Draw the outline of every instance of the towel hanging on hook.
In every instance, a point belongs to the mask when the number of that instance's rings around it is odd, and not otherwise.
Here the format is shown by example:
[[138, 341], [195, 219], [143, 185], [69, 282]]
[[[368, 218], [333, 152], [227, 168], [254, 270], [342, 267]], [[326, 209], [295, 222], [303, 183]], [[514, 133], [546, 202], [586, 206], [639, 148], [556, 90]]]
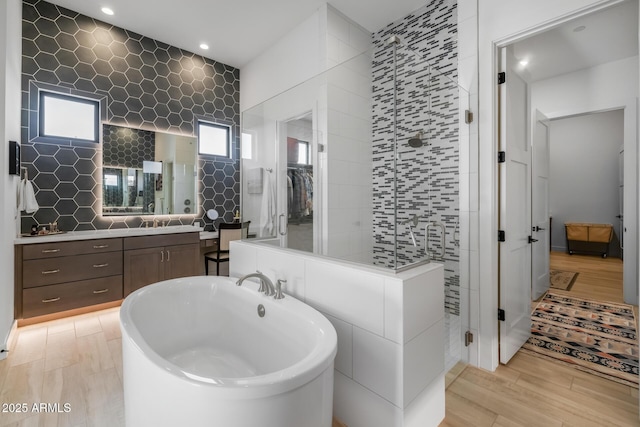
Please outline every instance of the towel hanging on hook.
[[32, 183], [28, 179], [28, 171], [26, 167], [21, 167], [22, 170], [24, 170], [24, 177], [18, 185], [18, 211], [25, 211], [28, 215], [35, 212], [40, 208], [35, 197], [35, 191]]

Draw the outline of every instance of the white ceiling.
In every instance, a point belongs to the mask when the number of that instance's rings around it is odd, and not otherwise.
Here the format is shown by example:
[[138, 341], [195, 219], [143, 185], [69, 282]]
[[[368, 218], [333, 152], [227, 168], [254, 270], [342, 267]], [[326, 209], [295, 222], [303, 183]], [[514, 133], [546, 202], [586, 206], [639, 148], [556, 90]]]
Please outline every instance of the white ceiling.
[[[50, 2], [111, 24], [239, 68], [247, 63], [315, 12], [325, 1], [319, 0], [109, 0], [49, 0]], [[425, 0], [332, 0], [330, 4], [371, 32], [377, 31], [388, 24], [407, 15], [425, 4]], [[100, 9], [106, 6], [114, 10], [114, 16], [104, 15]], [[211, 47], [207, 52], [198, 47], [203, 41]]]
[[[48, 0], [53, 3], [123, 28], [239, 68], [246, 64], [311, 15], [323, 4], [323, 0], [73, 0]], [[529, 60], [528, 68], [533, 80], [538, 80], [615, 60], [638, 55], [638, 0], [627, 0], [621, 4], [575, 20], [514, 44], [516, 58]], [[426, 0], [333, 0], [329, 3], [372, 33], [422, 7]], [[99, 9], [106, 5], [116, 11], [114, 16], [104, 15]], [[199, 48], [201, 42], [209, 44], [210, 48], [207, 52]], [[586, 26], [583, 31], [573, 32], [578, 26]]]
[[[638, 55], [638, 0], [628, 0], [622, 4], [576, 19], [538, 35], [526, 39], [514, 44], [514, 55], [520, 60], [528, 60], [527, 68], [533, 81], [540, 80], [613, 61]], [[582, 26], [586, 27], [581, 31], [577, 32], [573, 30]]]

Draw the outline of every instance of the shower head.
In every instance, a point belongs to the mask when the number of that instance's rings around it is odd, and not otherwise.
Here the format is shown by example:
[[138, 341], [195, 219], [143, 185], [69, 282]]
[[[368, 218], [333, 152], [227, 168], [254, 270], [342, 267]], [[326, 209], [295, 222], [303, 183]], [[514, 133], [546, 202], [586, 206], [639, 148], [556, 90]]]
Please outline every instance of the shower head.
[[421, 131], [417, 133], [415, 137], [409, 139], [408, 141], [408, 145], [414, 148], [418, 148], [423, 146], [425, 144], [422, 138], [423, 132]]

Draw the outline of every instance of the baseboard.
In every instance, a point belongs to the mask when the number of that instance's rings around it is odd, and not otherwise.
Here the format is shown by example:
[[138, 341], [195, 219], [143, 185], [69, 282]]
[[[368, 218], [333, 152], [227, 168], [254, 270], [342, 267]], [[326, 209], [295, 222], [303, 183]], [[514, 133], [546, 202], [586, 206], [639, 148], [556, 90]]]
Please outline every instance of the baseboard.
[[8, 334], [6, 338], [3, 342], [3, 346], [0, 350], [0, 360], [6, 359], [8, 355], [9, 351], [15, 347], [15, 342], [17, 338], [17, 322], [18, 321], [14, 320]]

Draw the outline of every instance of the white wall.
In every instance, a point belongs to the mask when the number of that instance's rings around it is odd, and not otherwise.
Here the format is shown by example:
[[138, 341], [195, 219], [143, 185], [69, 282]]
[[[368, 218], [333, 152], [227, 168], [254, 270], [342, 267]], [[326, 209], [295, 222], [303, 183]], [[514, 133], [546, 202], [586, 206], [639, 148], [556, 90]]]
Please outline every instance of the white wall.
[[535, 82], [531, 86], [531, 98], [532, 110], [538, 109], [546, 115], [553, 118], [574, 114], [600, 110], [603, 105], [620, 104], [629, 98], [638, 96], [639, 89], [638, 85], [639, 59], [635, 56], [586, 69]]
[[[17, 234], [17, 224], [16, 191], [18, 178], [8, 175], [7, 167], [8, 163], [8, 140], [20, 141], [20, 135], [21, 39], [22, 2], [18, 0], [7, 0], [0, 2], [0, 139], [3, 148], [0, 152], [0, 172], [0, 200], [2, 201], [0, 211], [0, 229], [3, 237], [0, 243], [0, 269], [3, 273], [3, 279], [0, 283], [0, 350], [7, 349], [9, 334], [14, 323], [14, 258], [13, 239]], [[6, 358], [6, 353], [0, 353], [0, 359]]]
[[240, 110], [244, 111], [324, 71], [326, 64], [326, 5], [320, 8], [310, 17], [257, 57], [241, 68], [240, 73]]
[[478, 341], [479, 351], [478, 366], [494, 371], [498, 364], [498, 324], [496, 317], [498, 306], [498, 275], [497, 208], [497, 144], [496, 60], [496, 44], [506, 44], [517, 39], [516, 35], [524, 35], [526, 30], [543, 25], [547, 25], [571, 13], [613, 3], [607, 0], [566, 0], [562, 2], [551, 0], [540, 0], [535, 2], [506, 0], [481, 0], [478, 5], [479, 104], [479, 182], [480, 186], [479, 199], [480, 206], [479, 217], [479, 328]]
[[[550, 199], [549, 203], [550, 213], [553, 218], [552, 240], [553, 250], [565, 251], [567, 246], [563, 224], [569, 222], [607, 223], [613, 224], [616, 235], [620, 236], [619, 222], [616, 217], [619, 213], [619, 151], [623, 143], [623, 110], [616, 110], [607, 112], [571, 117], [552, 121], [550, 127]], [[610, 255], [618, 254], [617, 240], [614, 240], [615, 245], [611, 245]], [[596, 246], [597, 251], [602, 246]]]

